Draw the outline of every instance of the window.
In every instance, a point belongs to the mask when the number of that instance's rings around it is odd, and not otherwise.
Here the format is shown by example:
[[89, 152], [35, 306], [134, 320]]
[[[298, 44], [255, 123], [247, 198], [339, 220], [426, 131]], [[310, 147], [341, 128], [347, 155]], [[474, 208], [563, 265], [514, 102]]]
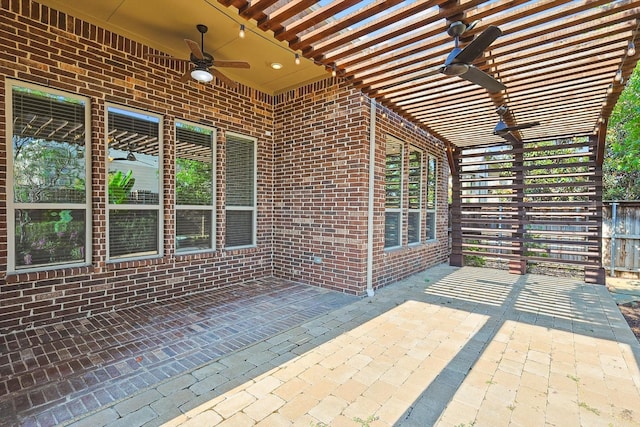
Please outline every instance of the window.
[[256, 140], [238, 135], [227, 133], [226, 138], [226, 225], [225, 247], [230, 248], [246, 247], [255, 245], [256, 235]]
[[7, 144], [8, 165], [7, 200], [8, 230], [8, 270], [17, 271], [89, 264], [91, 260], [90, 235], [91, 226], [90, 203], [91, 198], [89, 161], [90, 157], [89, 102], [86, 98], [7, 80], [7, 97], [8, 133], [11, 137], [11, 144]]
[[437, 186], [437, 161], [435, 157], [431, 155], [428, 155], [427, 166], [427, 189], [426, 202], [427, 200], [426, 209], [426, 222], [427, 240], [436, 240], [436, 200], [437, 194], [436, 190]]
[[401, 246], [402, 206], [402, 185], [403, 147], [402, 142], [389, 136], [386, 143], [385, 189], [386, 194], [385, 203], [385, 248], [391, 248]]
[[176, 252], [182, 252], [202, 251], [214, 249], [215, 199], [215, 130], [207, 127], [176, 121], [176, 175], [175, 179], [176, 205]]
[[108, 177], [107, 187], [108, 193], [108, 256], [110, 260], [147, 257], [160, 255], [162, 238], [161, 192], [162, 184], [160, 169], [161, 137], [161, 120], [160, 116], [135, 111], [115, 106], [108, 106], [107, 111]]
[[408, 191], [408, 244], [420, 243], [421, 229], [422, 190], [422, 152], [416, 148], [411, 147], [409, 153]]

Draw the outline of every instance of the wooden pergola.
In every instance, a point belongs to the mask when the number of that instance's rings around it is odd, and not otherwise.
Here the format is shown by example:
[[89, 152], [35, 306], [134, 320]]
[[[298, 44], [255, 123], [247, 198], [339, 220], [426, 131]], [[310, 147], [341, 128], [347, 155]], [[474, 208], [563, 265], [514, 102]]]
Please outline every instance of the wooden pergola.
[[[629, 77], [639, 57], [640, 52], [629, 54], [627, 48], [637, 38], [640, 1], [629, 0], [607, 1], [600, 0], [486, 1], [475, 0], [361, 1], [350, 0], [327, 2], [312, 0], [279, 1], [271, 0], [218, 0], [221, 4], [237, 8], [239, 15], [280, 41], [285, 41], [293, 51], [326, 67], [384, 105], [456, 147], [463, 147], [502, 143], [502, 139], [491, 132], [499, 119], [494, 109], [502, 104], [511, 107], [504, 120], [510, 125], [538, 121], [541, 125], [522, 132], [520, 138], [526, 140], [563, 136], [593, 135], [608, 118], [623, 87], [616, 75], [619, 69], [623, 82]], [[488, 93], [485, 89], [460, 78], [441, 74], [424, 76], [425, 72], [442, 64], [453, 47], [453, 38], [446, 33], [449, 22], [479, 23], [460, 37], [462, 47], [490, 26], [498, 26], [503, 34], [474, 62], [475, 66], [502, 82], [508, 89], [497, 93]]]
[[[507, 260], [513, 273], [525, 273], [529, 261], [582, 265], [588, 282], [604, 283], [601, 235], [602, 164], [607, 120], [640, 55], [634, 48], [639, 34], [640, 0], [605, 1], [601, 0], [486, 1], [476, 0], [360, 1], [352, 0], [321, 2], [314, 0], [277, 1], [273, 0], [218, 0], [223, 5], [236, 8], [239, 15], [302, 56], [313, 61], [346, 80], [374, 100], [442, 140], [449, 147], [448, 160], [453, 179], [451, 264], [462, 265], [466, 257], [479, 255]], [[502, 34], [472, 62], [474, 66], [505, 85], [507, 89], [493, 92], [457, 76], [433, 73], [433, 69], [441, 66], [455, 43], [447, 31], [449, 24], [458, 21], [466, 25], [479, 21], [459, 37], [462, 48], [492, 25], [500, 28]], [[498, 121], [497, 107], [508, 106], [501, 119], [510, 127], [535, 122], [539, 125], [500, 136], [492, 132]]]

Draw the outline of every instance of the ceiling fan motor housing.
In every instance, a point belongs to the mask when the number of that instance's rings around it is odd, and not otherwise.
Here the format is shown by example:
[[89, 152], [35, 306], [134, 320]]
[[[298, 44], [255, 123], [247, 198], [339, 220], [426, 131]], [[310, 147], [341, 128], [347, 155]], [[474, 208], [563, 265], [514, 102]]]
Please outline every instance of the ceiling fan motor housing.
[[448, 65], [444, 67], [443, 73], [446, 75], [453, 76], [457, 76], [461, 75], [465, 73], [469, 70], [469, 65], [465, 63], [457, 63], [453, 63]]
[[450, 24], [448, 28], [447, 33], [452, 37], [457, 37], [463, 34], [467, 29], [467, 25], [460, 21], [455, 21]]

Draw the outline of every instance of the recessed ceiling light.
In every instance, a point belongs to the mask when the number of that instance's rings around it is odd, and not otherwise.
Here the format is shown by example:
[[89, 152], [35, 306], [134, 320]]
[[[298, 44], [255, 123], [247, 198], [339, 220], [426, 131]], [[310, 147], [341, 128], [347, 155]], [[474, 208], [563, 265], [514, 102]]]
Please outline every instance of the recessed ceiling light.
[[279, 70], [283, 68], [283, 65], [281, 63], [273, 62], [275, 63], [271, 63], [271, 68], [275, 70]]

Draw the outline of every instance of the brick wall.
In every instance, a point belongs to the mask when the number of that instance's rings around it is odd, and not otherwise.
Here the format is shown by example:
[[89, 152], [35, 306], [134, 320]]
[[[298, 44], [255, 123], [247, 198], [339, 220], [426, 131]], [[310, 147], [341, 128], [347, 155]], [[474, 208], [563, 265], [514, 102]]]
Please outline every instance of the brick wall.
[[279, 96], [276, 100], [275, 117], [275, 166], [274, 271], [276, 275], [362, 295], [366, 283], [368, 168], [368, 111], [359, 94], [333, 79], [328, 79]]
[[[274, 274], [320, 286], [361, 294], [366, 291], [367, 259], [367, 238], [370, 118], [370, 101], [348, 86], [332, 78], [279, 95], [275, 100], [275, 156]], [[376, 130], [374, 214], [374, 259], [373, 288], [393, 282], [448, 259], [447, 178], [447, 165], [443, 143], [411, 125], [392, 112], [377, 109]], [[435, 242], [407, 246], [407, 209], [403, 210], [404, 238], [402, 248], [384, 251], [385, 191], [384, 187], [386, 135], [391, 135], [405, 142], [406, 158], [410, 144], [438, 158], [437, 221], [437, 238]], [[423, 226], [422, 242], [426, 242], [426, 232]], [[406, 161], [404, 177], [409, 169]], [[408, 194], [406, 179], [404, 194]]]
[[[146, 302], [167, 300], [177, 296], [271, 275], [273, 159], [272, 139], [264, 134], [273, 127], [273, 97], [246, 87], [230, 90], [220, 84], [203, 85], [193, 82], [182, 84], [178, 80], [184, 71], [182, 63], [170, 68], [144, 59], [142, 55], [162, 53], [128, 39], [56, 11], [29, 1], [2, 0], [0, 6], [0, 185], [6, 186], [6, 158], [5, 99], [6, 77], [90, 97], [91, 101], [93, 261], [91, 266], [6, 275], [7, 257], [7, 225], [5, 190], [0, 196], [0, 331], [23, 329], [51, 322], [84, 316]], [[106, 263], [106, 187], [105, 102], [115, 103], [164, 115], [164, 256], [157, 259], [111, 263]], [[212, 125], [217, 128], [217, 209], [216, 252], [194, 255], [176, 255], [174, 251], [174, 220], [173, 216], [175, 159], [173, 125], [176, 118]], [[224, 250], [224, 131], [230, 131], [258, 138], [258, 224], [256, 248], [230, 251]]]
[[[380, 147], [375, 154], [380, 167], [380, 179], [376, 179], [376, 206], [380, 206], [380, 214], [376, 216], [376, 225], [380, 230], [376, 235], [376, 239], [374, 255], [374, 283], [378, 286], [389, 284], [441, 262], [447, 261], [449, 252], [448, 237], [448, 166], [444, 144], [432, 136], [406, 122], [391, 111], [384, 109], [377, 111], [376, 139], [380, 142]], [[402, 248], [384, 251], [384, 170], [385, 148], [384, 142], [388, 134], [404, 142], [404, 167], [403, 176], [408, 176], [408, 151], [410, 145], [421, 149], [424, 153], [434, 156], [437, 160], [438, 185], [436, 191], [437, 198], [436, 205], [436, 241], [426, 241], [426, 229], [422, 228], [421, 244], [408, 246], [407, 241], [408, 230], [407, 223], [407, 207], [408, 182], [404, 180], [403, 194], [405, 199], [403, 211]]]
[[[370, 103], [347, 85], [331, 78], [274, 97], [244, 86], [231, 90], [220, 84], [179, 83], [185, 64], [169, 67], [145, 60], [143, 55], [163, 53], [75, 18], [25, 0], [0, 0], [0, 186], [6, 187], [6, 78], [14, 79], [87, 96], [91, 99], [92, 187], [92, 266], [7, 275], [7, 239], [6, 190], [0, 193], [0, 333], [171, 298], [272, 275], [356, 294], [364, 294], [366, 281]], [[398, 116], [377, 112], [375, 164], [375, 198], [374, 287], [385, 285], [447, 258], [446, 166], [443, 146], [423, 132], [404, 126]], [[105, 260], [107, 227], [105, 114], [107, 101], [163, 115], [163, 174], [164, 255], [160, 258], [112, 263]], [[389, 133], [439, 157], [438, 241], [384, 252], [384, 140]], [[191, 255], [176, 255], [174, 242], [175, 220], [173, 216], [175, 163], [173, 123], [178, 119], [210, 125], [217, 129], [216, 252]], [[258, 177], [257, 248], [224, 251], [225, 130], [257, 138]]]

